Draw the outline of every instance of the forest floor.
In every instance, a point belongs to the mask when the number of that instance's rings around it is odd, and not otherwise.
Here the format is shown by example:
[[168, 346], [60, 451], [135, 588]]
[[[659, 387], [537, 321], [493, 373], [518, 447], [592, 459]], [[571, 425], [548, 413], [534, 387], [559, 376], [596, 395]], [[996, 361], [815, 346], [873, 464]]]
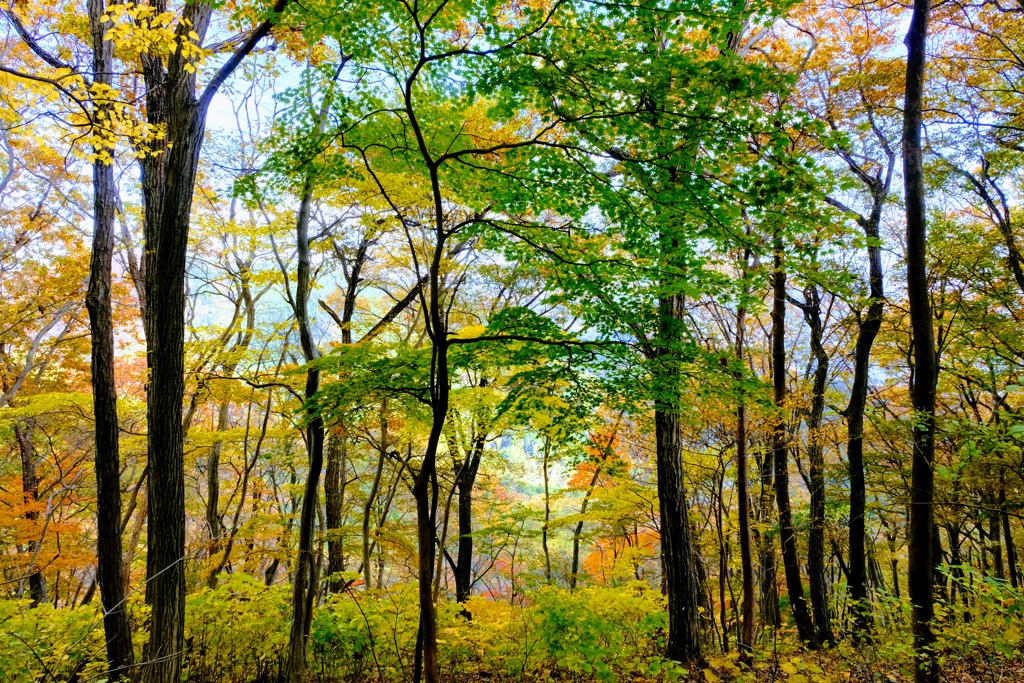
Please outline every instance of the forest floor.
[[[710, 665], [690, 674], [689, 680], [711, 683], [743, 682], [772, 683], [913, 683], [913, 673], [908, 662], [880, 661], [869, 652], [857, 657], [858, 651], [848, 647], [790, 656], [779, 655], [757, 663], [752, 671], [745, 667], [741, 674], [731, 663], [711, 661]], [[974, 660], [961, 657], [943, 659], [941, 679], [947, 683], [1024, 683], [1024, 655], [1019, 654], [1012, 658], [1000, 656], [989, 657], [980, 653]]]

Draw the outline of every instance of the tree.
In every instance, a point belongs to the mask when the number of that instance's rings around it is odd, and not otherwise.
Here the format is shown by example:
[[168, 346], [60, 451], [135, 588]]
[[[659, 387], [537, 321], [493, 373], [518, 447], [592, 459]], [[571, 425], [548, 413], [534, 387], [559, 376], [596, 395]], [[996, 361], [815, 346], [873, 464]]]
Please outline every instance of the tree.
[[789, 481], [789, 447], [787, 441], [786, 422], [783, 417], [786, 407], [787, 381], [785, 335], [786, 305], [786, 277], [782, 238], [777, 232], [773, 237], [772, 297], [772, 328], [771, 338], [773, 401], [779, 413], [774, 422], [771, 445], [774, 471], [774, 485], [779, 518], [780, 537], [786, 584], [800, 639], [814, 647], [818, 642], [812, 619], [804, 598], [790, 502]]
[[[737, 507], [741, 561], [742, 625], [738, 645], [742, 652], [748, 653], [753, 650], [756, 621], [756, 605], [753, 554], [753, 543], [750, 526], [751, 519], [750, 502], [747, 420], [745, 388], [742, 384], [738, 387], [736, 414], [736, 462], [737, 472], [736, 483]], [[741, 299], [737, 307], [735, 325], [735, 355], [738, 364], [745, 365], [746, 310], [747, 303]], [[740, 269], [742, 279], [746, 280], [750, 266], [751, 250], [747, 247], [743, 253]], [[742, 383], [743, 372], [738, 370], [736, 376]], [[744, 287], [741, 296], [745, 297], [749, 294]]]
[[[114, 247], [115, 209], [116, 190], [113, 163], [113, 149], [100, 142], [93, 147], [93, 247], [86, 304], [89, 312], [92, 352], [91, 361], [95, 423], [95, 462], [97, 485], [97, 534], [98, 578], [104, 611], [104, 627], [109, 671], [112, 679], [127, 677], [134, 662], [131, 628], [128, 620], [126, 586], [121, 543], [121, 494], [118, 414], [114, 354], [114, 324], [111, 303], [111, 272]], [[113, 81], [113, 44], [104, 38], [103, 18], [106, 10], [104, 0], [91, 0], [88, 4], [89, 25], [92, 41], [94, 86], [111, 89]], [[94, 100], [92, 114], [96, 126], [111, 120], [111, 103], [103, 100], [102, 95]]]
[[906, 213], [907, 294], [910, 307], [914, 361], [911, 390], [914, 413], [912, 470], [910, 510], [908, 591], [911, 602], [915, 653], [915, 680], [921, 683], [938, 681], [940, 677], [938, 659], [933, 648], [935, 638], [932, 628], [934, 605], [932, 578], [935, 562], [932, 551], [934, 523], [933, 500], [934, 494], [935, 400], [938, 371], [930, 305], [926, 256], [927, 250], [926, 208], [922, 142], [924, 87], [929, 0], [915, 0], [911, 23], [905, 40], [908, 49], [902, 146]]

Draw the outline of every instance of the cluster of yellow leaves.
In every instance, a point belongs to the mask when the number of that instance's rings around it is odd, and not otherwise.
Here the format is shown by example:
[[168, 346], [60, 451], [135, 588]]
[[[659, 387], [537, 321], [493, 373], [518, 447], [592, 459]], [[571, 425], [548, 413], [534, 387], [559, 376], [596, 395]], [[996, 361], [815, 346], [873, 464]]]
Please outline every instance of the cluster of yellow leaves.
[[119, 90], [106, 85], [93, 83], [88, 87], [86, 96], [94, 105], [90, 121], [89, 133], [82, 139], [89, 146], [76, 148], [76, 154], [92, 163], [99, 161], [106, 164], [113, 163], [116, 146], [119, 139], [127, 139], [130, 143], [130, 156], [137, 158], [159, 155], [161, 151], [154, 143], [164, 138], [164, 127], [151, 125], [140, 117], [132, 106], [123, 100]]
[[188, 19], [182, 18], [180, 26], [175, 20], [175, 14], [168, 11], [157, 13], [150, 6], [130, 3], [111, 5], [101, 18], [102, 22], [111, 24], [103, 38], [114, 42], [119, 51], [136, 56], [144, 54], [168, 55], [179, 52], [186, 61], [185, 70], [191, 73], [203, 65], [210, 52], [199, 45], [199, 36], [192, 28]]

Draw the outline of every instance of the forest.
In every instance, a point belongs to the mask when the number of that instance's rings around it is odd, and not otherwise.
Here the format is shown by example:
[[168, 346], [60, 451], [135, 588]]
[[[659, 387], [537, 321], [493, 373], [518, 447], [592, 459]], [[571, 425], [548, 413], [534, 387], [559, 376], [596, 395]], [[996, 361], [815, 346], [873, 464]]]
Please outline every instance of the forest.
[[1024, 681], [1024, 233], [1024, 2], [1013, 0], [0, 0], [0, 682], [11, 683], [669, 682], [920, 683]]

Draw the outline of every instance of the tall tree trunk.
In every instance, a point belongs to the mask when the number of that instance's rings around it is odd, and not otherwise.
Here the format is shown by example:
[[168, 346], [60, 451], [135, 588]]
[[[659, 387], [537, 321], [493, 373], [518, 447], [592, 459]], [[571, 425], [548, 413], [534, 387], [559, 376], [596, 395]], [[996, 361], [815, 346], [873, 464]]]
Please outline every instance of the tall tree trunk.
[[388, 435], [388, 426], [386, 414], [387, 406], [386, 398], [381, 402], [380, 415], [380, 446], [376, 471], [363, 511], [362, 526], [362, 569], [365, 590], [369, 591], [371, 587], [371, 575], [370, 566], [371, 554], [370, 531], [370, 520], [373, 506], [378, 494], [389, 444]]
[[[220, 514], [220, 461], [223, 445], [223, 439], [217, 438], [210, 448], [207, 464], [207, 488], [206, 521], [210, 542], [207, 553], [208, 559], [212, 562], [221, 549], [221, 545], [224, 528]], [[226, 432], [229, 426], [230, 406], [229, 401], [222, 401], [218, 409], [218, 419], [216, 429], [218, 433]], [[217, 570], [211, 570], [207, 577], [207, 587], [211, 589], [217, 587]]]
[[809, 589], [818, 643], [828, 644], [834, 641], [828, 607], [828, 586], [825, 573], [825, 542], [824, 537], [825, 515], [825, 492], [823, 448], [821, 430], [825, 401], [825, 391], [828, 379], [829, 359], [823, 344], [824, 329], [821, 317], [821, 305], [819, 292], [815, 285], [810, 285], [805, 292], [805, 301], [801, 308], [810, 329], [810, 344], [815, 363], [811, 407], [806, 421], [809, 441], [808, 451], [810, 491], [810, 526], [808, 546], [808, 567]]
[[940, 679], [939, 663], [934, 650], [935, 637], [931, 626], [934, 617], [933, 586], [934, 476], [932, 466], [934, 456], [936, 384], [938, 371], [927, 277], [927, 240], [926, 209], [922, 143], [926, 43], [929, 0], [915, 0], [910, 26], [905, 41], [908, 50], [902, 147], [905, 185], [907, 289], [913, 338], [913, 370], [911, 396], [914, 412], [912, 477], [910, 502], [908, 591], [912, 607], [912, 625], [916, 658], [915, 679], [918, 683], [937, 683]]
[[550, 505], [549, 476], [549, 463], [551, 452], [551, 442], [550, 435], [546, 434], [544, 438], [542, 469], [543, 474], [544, 492], [544, 520], [542, 528], [542, 545], [545, 563], [545, 579], [548, 584], [552, 584], [551, 558], [548, 543], [551, 510]]
[[[319, 483], [323, 462], [325, 432], [322, 418], [317, 414], [310, 422], [306, 431], [309, 465], [300, 514], [299, 545], [293, 585], [292, 616], [288, 653], [287, 676], [290, 683], [299, 683], [305, 677], [307, 642], [316, 583], [316, 564], [313, 551], [313, 540]], [[308, 308], [311, 264], [308, 232], [312, 201], [314, 174], [309, 170], [306, 177], [296, 225], [297, 261], [294, 309], [303, 356], [307, 364], [319, 357], [319, 351], [313, 337]], [[306, 373], [305, 397], [308, 402], [319, 390], [320, 372], [317, 367], [308, 367]]]
[[[343, 424], [342, 427], [331, 434], [329, 447], [327, 451], [327, 464], [325, 476], [325, 502], [328, 537], [328, 561], [327, 574], [332, 575], [344, 571], [344, 560], [343, 537], [340, 529], [344, 520], [344, 502], [347, 473], [347, 435]], [[352, 345], [351, 323], [354, 316], [356, 300], [361, 281], [360, 274], [365, 262], [369, 241], [365, 237], [360, 243], [355, 256], [350, 266], [341, 249], [336, 246], [335, 251], [341, 256], [347, 284], [342, 316], [340, 320], [343, 345]], [[334, 580], [329, 585], [331, 591], [341, 590], [346, 584], [342, 581]]]
[[878, 221], [873, 213], [869, 224], [864, 226], [868, 240], [870, 301], [866, 314], [859, 325], [854, 354], [854, 379], [846, 412], [848, 441], [847, 449], [850, 484], [849, 542], [850, 548], [849, 575], [849, 587], [854, 618], [853, 639], [858, 642], [867, 637], [871, 627], [871, 614], [868, 603], [865, 546], [866, 542], [866, 490], [863, 453], [864, 416], [867, 399], [871, 348], [881, 326], [884, 306], [881, 249], [877, 243], [881, 204], [877, 203]]
[[[347, 443], [345, 435], [342, 430], [334, 430], [329, 434], [324, 485], [325, 497], [325, 510], [328, 552], [327, 576], [333, 576], [345, 570], [343, 534], [341, 530], [344, 520], [345, 481], [347, 477]], [[339, 591], [345, 586], [345, 582], [336, 577], [328, 583], [329, 589], [334, 592]]]
[[[176, 683], [180, 680], [184, 634], [185, 572], [185, 526], [183, 428], [185, 279], [190, 210], [205, 124], [205, 108], [195, 98], [195, 76], [184, 71], [186, 60], [179, 51], [173, 52], [166, 69], [160, 56], [143, 55], [147, 92], [147, 113], [150, 123], [166, 127], [165, 143], [153, 142], [156, 154], [142, 165], [142, 183], [146, 212], [144, 235], [147, 255], [145, 270], [145, 324], [149, 378], [147, 407], [148, 497], [146, 600], [151, 604], [150, 638], [144, 653], [143, 682], [148, 683]], [[183, 15], [202, 39], [209, 24], [210, 7], [199, 3], [188, 6]]]
[[[161, 156], [166, 156], [166, 179], [156, 201], [161, 204], [158, 222], [146, 221], [146, 328], [149, 380], [147, 408], [149, 471], [148, 483], [147, 600], [151, 606], [150, 637], [142, 679], [147, 683], [176, 683], [180, 678], [184, 637], [185, 572], [185, 525], [183, 432], [185, 271], [189, 216], [205, 116], [196, 110], [192, 93], [178, 93], [167, 119], [170, 146]], [[197, 18], [205, 29], [209, 8]], [[158, 86], [179, 90], [184, 86], [167, 82]], [[153, 179], [144, 177], [144, 186]]]
[[[760, 617], [762, 625], [777, 628], [781, 625], [777, 579], [777, 562], [773, 540], [763, 531], [759, 537], [759, 593]], [[774, 508], [773, 494], [774, 490], [773, 464], [769, 453], [758, 461], [761, 487], [759, 505], [761, 526], [766, 529], [773, 527], [770, 523]]]
[[1001, 514], [998, 512], [991, 512], [989, 519], [989, 529], [990, 551], [992, 555], [995, 575], [997, 579], [1004, 580], [1005, 576], [1001, 537]]
[[[94, 201], [93, 246], [86, 303], [90, 318], [91, 362], [95, 425], [95, 467], [97, 487], [97, 571], [100, 588], [109, 676], [113, 681], [127, 676], [135, 661], [126, 604], [126, 576], [122, 559], [120, 467], [117, 400], [114, 359], [114, 331], [111, 300], [112, 261], [114, 246], [116, 190], [112, 158], [108, 164], [102, 157], [93, 163]], [[112, 82], [113, 42], [102, 39], [105, 31], [102, 21], [105, 10], [105, 0], [90, 0], [88, 6], [93, 52], [94, 83], [109, 86]], [[109, 114], [109, 104], [97, 100], [94, 105], [94, 117], [105, 120]], [[113, 151], [95, 149], [96, 154], [109, 154]]]
[[[223, 400], [219, 406], [216, 430], [218, 434], [210, 448], [207, 464], [207, 491], [206, 520], [210, 541], [208, 557], [211, 561], [221, 552], [227, 553], [224, 542], [225, 529], [220, 512], [220, 459], [223, 447], [223, 439], [218, 436], [229, 429], [231, 401]], [[240, 268], [240, 276], [239, 310], [244, 306], [246, 318], [246, 326], [230, 349], [231, 360], [223, 364], [223, 374], [228, 377], [234, 375], [238, 364], [237, 355], [248, 348], [255, 333], [256, 317], [255, 303], [251, 289], [248, 264]], [[226, 555], [219, 563], [213, 562], [207, 577], [207, 586], [212, 589], [216, 587], [218, 573], [226, 564]], [[230, 337], [231, 327], [222, 338], [225, 344]], [[247, 479], [249, 468], [245, 470]], [[231, 529], [234, 534], [238, 529]]]
[[[145, 328], [149, 377], [147, 409], [148, 489], [148, 537], [146, 597], [151, 606], [150, 631], [142, 674], [143, 683], [176, 683], [180, 680], [184, 637], [185, 560], [185, 532], [183, 427], [185, 280], [190, 213], [208, 106], [221, 86], [274, 25], [271, 18], [254, 29], [197, 96], [195, 68], [185, 50], [175, 49], [167, 56], [145, 53], [141, 56], [148, 123], [164, 129], [165, 136], [147, 141], [151, 149], [140, 161], [144, 205], [145, 273]], [[211, 5], [201, 2], [186, 4], [175, 32], [175, 43], [204, 42], [210, 19]], [[272, 17], [279, 17], [289, 0], [275, 0]], [[153, 7], [158, 13], [166, 10], [166, 3], [161, 0]]]
[[[39, 511], [35, 509], [38, 499], [38, 491], [39, 481], [37, 477], [36, 454], [31, 441], [31, 429], [27, 423], [16, 421], [14, 426], [15, 438], [18, 444], [21, 459], [23, 500], [28, 509], [25, 514], [25, 519], [35, 522], [40, 519]], [[45, 581], [41, 569], [37, 567], [38, 556], [42, 543], [41, 539], [26, 544], [30, 560], [27, 570], [27, 580], [32, 607], [36, 607], [47, 601], [47, 593]], [[19, 590], [23, 590], [24, 582]]]
[[661, 529], [661, 543], [666, 574], [669, 626], [667, 656], [675, 661], [690, 662], [699, 660], [702, 652], [699, 613], [701, 601], [701, 587], [697, 580], [696, 560], [688, 517], [688, 505], [684, 482], [680, 412], [682, 400], [681, 375], [678, 361], [683, 337], [684, 296], [680, 293], [665, 293], [659, 300], [659, 348], [654, 359], [653, 376], [656, 449], [656, 462]]
[[1000, 477], [1000, 490], [999, 494], [1000, 514], [1006, 546], [1006, 561], [1010, 580], [1012, 588], [1017, 588], [1020, 582], [1017, 563], [1017, 556], [1015, 544], [1013, 540], [1010, 518], [1006, 506], [1006, 493], [1004, 479], [1004, 474], [1001, 470]]
[[[448, 232], [445, 224], [446, 218], [437, 164], [430, 162], [429, 167], [434, 213], [434, 246], [428, 273], [428, 296], [422, 299], [428, 332], [431, 340], [430, 401], [432, 422], [421, 466], [412, 489], [417, 512], [418, 572], [418, 589], [420, 621], [414, 665], [414, 683], [436, 683], [440, 674], [437, 645], [437, 629], [433, 598], [433, 580], [436, 534], [436, 517], [438, 502], [437, 454], [450, 403], [450, 379], [448, 361], [449, 342], [447, 312], [442, 303], [442, 264]], [[406, 92], [406, 108], [411, 111], [411, 93]], [[421, 152], [429, 159], [424, 143], [421, 142]]]
[[420, 620], [414, 669], [414, 682], [436, 683], [439, 676], [436, 617], [433, 600], [433, 576], [435, 555], [436, 519], [438, 500], [438, 483], [436, 467], [437, 452], [449, 405], [449, 382], [446, 335], [446, 326], [441, 323], [439, 287], [435, 271], [431, 270], [431, 315], [434, 331], [431, 393], [432, 397], [432, 423], [424, 459], [416, 478], [413, 490], [417, 513], [418, 568]]
[[569, 587], [570, 591], [574, 591], [576, 587], [579, 567], [580, 553], [580, 543], [584, 522], [583, 518], [586, 514], [591, 497], [599, 481], [603, 465], [603, 461], [596, 467], [587, 491], [581, 504], [580, 513], [581, 518], [577, 523], [574, 529], [573, 538], [573, 546], [572, 559], [569, 580]]
[[867, 216], [856, 215], [857, 221], [864, 231], [868, 261], [868, 305], [863, 317], [858, 314], [858, 325], [854, 351], [854, 374], [848, 405], [844, 413], [847, 423], [847, 447], [850, 488], [850, 507], [849, 530], [850, 559], [848, 585], [852, 602], [854, 642], [860, 642], [869, 636], [872, 620], [868, 603], [865, 547], [866, 543], [866, 489], [863, 456], [863, 429], [869, 382], [871, 349], [882, 324], [884, 309], [884, 284], [881, 257], [880, 224], [896, 164], [896, 155], [886, 139], [879, 135], [887, 161], [872, 177], [859, 161], [847, 154], [842, 156], [855, 175], [867, 185], [871, 196], [871, 210]]
[[[738, 645], [742, 653], [752, 652], [756, 622], [755, 610], [756, 606], [752, 539], [750, 525], [750, 497], [748, 477], [749, 473], [747, 433], [746, 398], [741, 384], [738, 391], [736, 415], [737, 419], [736, 436], [737, 469], [736, 482], [738, 505], [738, 526], [741, 561], [742, 601], [742, 623]], [[741, 302], [737, 310], [736, 319], [736, 335], [735, 348], [737, 363], [741, 368], [745, 363], [745, 350], [746, 310], [745, 303]], [[745, 254], [743, 268], [744, 279], [746, 276], [749, 255]], [[742, 370], [737, 370], [737, 379], [742, 380], [744, 374]]]
[[728, 545], [726, 541], [723, 526], [725, 514], [724, 509], [724, 486], [725, 472], [723, 467], [720, 473], [716, 474], [714, 515], [719, 549], [719, 560], [718, 573], [719, 593], [718, 597], [719, 607], [719, 619], [721, 627], [721, 642], [723, 652], [728, 653], [730, 648], [729, 641], [729, 631], [727, 618], [726, 597], [728, 586], [728, 575], [729, 571], [728, 562]]
[[785, 337], [786, 295], [786, 277], [782, 260], [782, 241], [780, 235], [774, 237], [773, 262], [772, 355], [773, 397], [777, 412], [772, 434], [772, 446], [776, 500], [778, 509], [780, 537], [786, 583], [794, 618], [800, 639], [808, 645], [815, 646], [817, 642], [813, 624], [804, 597], [800, 573], [800, 567], [790, 505], [788, 449], [785, 417], [786, 405], [786, 360]]
[[457, 602], [464, 603], [470, 596], [472, 580], [473, 540], [472, 505], [472, 493], [485, 444], [485, 434], [478, 433], [469, 453], [460, 468], [456, 482], [458, 493], [458, 551], [455, 576]]

